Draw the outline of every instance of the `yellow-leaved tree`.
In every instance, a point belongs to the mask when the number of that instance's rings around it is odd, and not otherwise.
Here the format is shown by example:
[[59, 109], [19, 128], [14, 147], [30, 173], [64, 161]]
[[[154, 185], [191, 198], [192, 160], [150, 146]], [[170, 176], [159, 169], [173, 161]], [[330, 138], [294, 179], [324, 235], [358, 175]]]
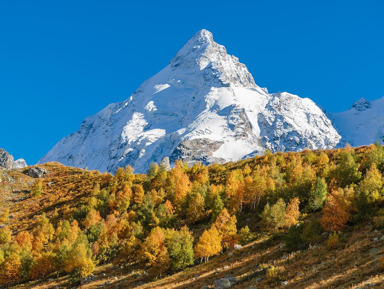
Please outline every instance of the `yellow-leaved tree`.
[[195, 246], [195, 258], [201, 260], [201, 262], [205, 261], [206, 263], [209, 259], [209, 257], [216, 255], [222, 250], [221, 242], [221, 238], [219, 233], [213, 225], [209, 230], [205, 230], [201, 236], [200, 236], [199, 240]]

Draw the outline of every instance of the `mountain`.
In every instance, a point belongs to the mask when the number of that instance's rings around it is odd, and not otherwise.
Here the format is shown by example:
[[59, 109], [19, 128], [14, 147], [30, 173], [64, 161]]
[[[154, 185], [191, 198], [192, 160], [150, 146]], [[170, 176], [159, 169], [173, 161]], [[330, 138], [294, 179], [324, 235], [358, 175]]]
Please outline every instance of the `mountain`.
[[189, 40], [164, 69], [143, 83], [127, 100], [110, 105], [98, 113], [84, 120], [78, 131], [58, 142], [39, 162], [58, 161], [66, 165], [113, 172], [119, 167], [129, 165], [135, 168], [136, 172], [145, 172], [152, 161], [158, 163], [165, 157], [169, 157], [171, 163], [180, 158], [189, 163], [200, 161], [206, 164], [217, 162], [235, 161], [242, 158], [264, 153], [266, 149], [273, 151], [299, 151], [306, 148], [313, 149], [333, 148], [341, 139], [328, 118], [313, 101], [286, 92], [270, 94], [267, 90], [258, 86], [245, 65], [239, 62], [238, 58], [227, 54], [225, 47], [214, 42], [212, 34], [206, 30], [201, 30]]
[[363, 98], [354, 102], [352, 107], [349, 110], [338, 113], [329, 113], [328, 115], [332, 120], [335, 127], [342, 137], [340, 144], [342, 145], [346, 142], [353, 146], [358, 146], [371, 144], [377, 141], [383, 143], [384, 139], [384, 97], [374, 101], [368, 101]]
[[13, 156], [10, 154], [5, 150], [1, 148], [0, 149], [0, 167], [7, 169], [12, 169], [23, 168], [27, 166], [27, 165], [24, 159], [19, 159], [15, 161]]

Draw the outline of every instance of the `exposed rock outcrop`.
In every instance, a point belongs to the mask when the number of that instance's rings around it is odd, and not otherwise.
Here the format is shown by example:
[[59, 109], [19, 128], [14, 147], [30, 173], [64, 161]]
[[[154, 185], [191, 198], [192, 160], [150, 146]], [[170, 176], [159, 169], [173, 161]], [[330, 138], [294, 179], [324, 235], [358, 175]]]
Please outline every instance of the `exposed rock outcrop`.
[[7, 169], [14, 169], [23, 168], [27, 166], [27, 165], [24, 159], [19, 159], [15, 161], [13, 156], [10, 154], [5, 150], [1, 148], [0, 149], [0, 167]]

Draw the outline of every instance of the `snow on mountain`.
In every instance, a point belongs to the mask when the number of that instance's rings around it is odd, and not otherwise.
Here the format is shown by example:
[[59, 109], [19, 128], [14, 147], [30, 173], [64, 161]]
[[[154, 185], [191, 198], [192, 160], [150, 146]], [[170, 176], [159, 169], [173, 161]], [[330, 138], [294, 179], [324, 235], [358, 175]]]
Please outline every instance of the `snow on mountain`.
[[368, 101], [363, 98], [354, 102], [353, 106], [349, 110], [338, 113], [329, 113], [328, 115], [332, 120], [335, 127], [342, 137], [340, 144], [341, 147], [346, 142], [353, 146], [368, 145], [378, 141], [383, 144], [384, 138], [384, 97], [379, 99], [374, 101]]
[[217, 162], [235, 161], [245, 157], [264, 153], [267, 148], [273, 151], [296, 151], [308, 148], [312, 149], [331, 148], [338, 144], [340, 137], [327, 117], [315, 103], [309, 99], [286, 93], [269, 94], [267, 90], [256, 85], [246, 66], [234, 56], [227, 54], [225, 47], [214, 42], [212, 34], [206, 30], [201, 30], [192, 38], [183, 47], [163, 70], [143, 83], [126, 101], [109, 105], [98, 113], [84, 120], [78, 132], [64, 138], [43, 157], [39, 162], [58, 161], [67, 165], [112, 172], [121, 166], [131, 165], [138, 172], [145, 172], [152, 161], [158, 163], [165, 157], [170, 157], [171, 163], [180, 158], [189, 163], [200, 161], [207, 164]]

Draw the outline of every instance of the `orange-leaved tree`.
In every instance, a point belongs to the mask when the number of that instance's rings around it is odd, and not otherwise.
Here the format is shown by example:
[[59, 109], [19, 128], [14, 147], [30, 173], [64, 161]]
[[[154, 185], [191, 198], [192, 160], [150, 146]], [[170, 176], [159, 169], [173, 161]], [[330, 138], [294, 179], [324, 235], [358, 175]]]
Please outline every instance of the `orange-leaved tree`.
[[340, 188], [339, 190], [334, 191], [329, 195], [325, 206], [322, 211], [323, 213], [321, 220], [322, 225], [326, 231], [339, 232], [345, 228], [347, 223], [350, 219], [351, 215], [350, 214], [350, 209], [351, 211], [350, 205], [344, 195], [344, 191]]
[[286, 208], [285, 225], [288, 228], [298, 223], [298, 219], [300, 215], [299, 206], [300, 202], [298, 197], [291, 199]]

